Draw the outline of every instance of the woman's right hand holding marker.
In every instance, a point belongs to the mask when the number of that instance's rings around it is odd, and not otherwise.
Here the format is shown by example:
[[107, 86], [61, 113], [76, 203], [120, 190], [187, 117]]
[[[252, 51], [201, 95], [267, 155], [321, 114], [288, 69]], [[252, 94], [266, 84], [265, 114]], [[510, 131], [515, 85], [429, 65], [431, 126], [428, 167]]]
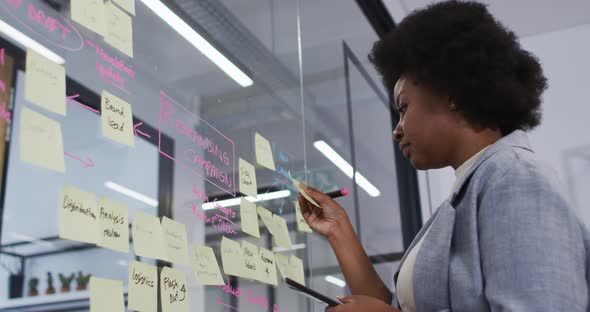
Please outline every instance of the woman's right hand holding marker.
[[300, 193], [298, 199], [302, 214], [308, 225], [316, 232], [324, 236], [330, 241], [336, 236], [353, 230], [346, 212], [342, 206], [329, 196], [316, 189], [304, 184], [300, 185], [307, 195], [308, 195], [319, 204], [321, 208], [317, 207], [304, 198]]

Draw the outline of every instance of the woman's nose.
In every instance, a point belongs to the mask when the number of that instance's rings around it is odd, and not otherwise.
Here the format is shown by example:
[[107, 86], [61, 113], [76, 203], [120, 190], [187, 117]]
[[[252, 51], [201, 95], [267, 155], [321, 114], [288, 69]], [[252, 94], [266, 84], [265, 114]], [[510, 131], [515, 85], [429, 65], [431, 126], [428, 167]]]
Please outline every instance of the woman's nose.
[[398, 124], [394, 130], [393, 133], [393, 138], [396, 142], [400, 142], [403, 137], [403, 131], [402, 131], [400, 126], [399, 123]]

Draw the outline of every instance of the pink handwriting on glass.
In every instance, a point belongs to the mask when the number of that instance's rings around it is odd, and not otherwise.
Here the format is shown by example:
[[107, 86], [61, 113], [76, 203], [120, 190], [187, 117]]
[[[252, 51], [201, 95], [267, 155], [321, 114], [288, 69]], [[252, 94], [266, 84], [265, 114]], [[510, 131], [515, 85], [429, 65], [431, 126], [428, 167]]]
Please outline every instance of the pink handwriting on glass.
[[[247, 298], [247, 302], [261, 307], [265, 310], [268, 310], [269, 305], [269, 301], [266, 297], [262, 296], [254, 296], [249, 290], [245, 292]], [[229, 278], [225, 286], [217, 286], [225, 293], [237, 298], [240, 298], [243, 292], [239, 287], [235, 288], [235, 289], [231, 287]], [[223, 306], [237, 310], [237, 308], [228, 305], [217, 299], [216, 298], [216, 303]], [[279, 309], [277, 304], [273, 304], [273, 312], [281, 312]]]
[[236, 230], [237, 226], [231, 219], [236, 218], [236, 213], [230, 209], [221, 207], [216, 203], [214, 204], [215, 208], [213, 208], [222, 212], [222, 214], [216, 213], [211, 217], [207, 216], [205, 212], [199, 209], [199, 206], [193, 203], [192, 206], [192, 211], [195, 216], [200, 219], [204, 222], [211, 225], [218, 231], [227, 234], [237, 235], [238, 234]]
[[106, 83], [111, 85], [123, 91], [128, 94], [130, 94], [126, 87], [126, 80], [129, 78], [136, 78], [136, 72], [122, 60], [115, 56], [110, 56], [100, 45], [95, 43], [88, 39], [85, 39], [86, 45], [95, 49], [95, 51], [99, 58], [96, 62], [96, 69], [100, 78]]
[[[195, 174], [202, 177], [207, 181], [221, 190], [235, 197], [236, 193], [235, 180], [235, 143], [208, 123], [175, 101], [164, 92], [160, 91], [159, 138], [159, 151], [163, 156], [167, 157], [188, 168]], [[173, 151], [165, 150], [161, 143], [161, 133], [174, 134], [176, 144], [184, 151], [179, 158], [175, 158]], [[209, 155], [205, 157], [200, 155]]]
[[192, 193], [196, 196], [203, 202], [209, 202], [209, 199], [204, 190], [199, 190], [196, 184], [193, 184]]
[[[47, 41], [56, 46], [71, 51], [78, 51], [82, 49], [84, 45], [83, 39], [79, 31], [65, 18], [53, 10], [45, 10], [42, 8], [43, 4], [28, 3], [30, 1], [16, 0], [0, 1], [0, 5], [4, 11], [23, 26], [32, 32], [42, 37]], [[22, 5], [26, 2], [29, 5]]]

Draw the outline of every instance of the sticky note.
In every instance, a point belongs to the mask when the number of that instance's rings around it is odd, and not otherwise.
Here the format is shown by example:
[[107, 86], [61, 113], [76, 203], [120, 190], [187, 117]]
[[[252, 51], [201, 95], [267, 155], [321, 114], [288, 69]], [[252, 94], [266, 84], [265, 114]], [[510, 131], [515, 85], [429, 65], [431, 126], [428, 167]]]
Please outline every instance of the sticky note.
[[289, 259], [288, 274], [289, 278], [290, 278], [299, 283], [303, 285], [305, 285], [305, 275], [304, 270], [303, 261], [294, 255], [292, 255]]
[[132, 24], [132, 18], [110, 2], [104, 3], [105, 9], [105, 23], [106, 27], [104, 37], [105, 42], [116, 48], [130, 57], [133, 57], [133, 47]]
[[220, 271], [219, 265], [212, 248], [202, 245], [194, 245], [193, 249], [192, 268], [197, 282], [203, 285], [225, 285], [223, 278]]
[[163, 267], [160, 276], [160, 296], [162, 304], [162, 312], [189, 312], [189, 304], [188, 293], [185, 274], [182, 271], [167, 267]]
[[239, 157], [239, 191], [243, 194], [257, 198], [257, 188], [255, 167], [246, 161]]
[[163, 217], [161, 222], [166, 253], [168, 261], [179, 264], [188, 264], [188, 246], [187, 241], [186, 228], [184, 224], [168, 218], [167, 217]]
[[132, 232], [134, 251], [137, 256], [157, 259], [166, 260], [166, 256], [164, 246], [162, 229], [159, 218], [148, 214], [138, 209], [134, 213], [132, 224]]
[[312, 198], [302, 189], [300, 185], [301, 183], [298, 181], [294, 179], [291, 179], [293, 184], [295, 185], [299, 192], [300, 193], [301, 193], [304, 198], [314, 205], [320, 208], [321, 208], [319, 204]]
[[223, 236], [221, 242], [221, 251], [222, 263], [223, 269], [225, 274], [229, 275], [238, 276], [243, 276], [243, 259], [241, 246], [238, 242], [234, 241]]
[[296, 217], [297, 227], [298, 231], [303, 232], [312, 233], [313, 231], [309, 226], [305, 220], [302, 214], [301, 209], [297, 201], [295, 201], [294, 204], [296, 213]]
[[154, 266], [135, 261], [131, 261], [129, 265], [128, 296], [128, 309], [143, 312], [157, 312], [157, 281], [157, 268]]
[[121, 281], [108, 279], [98, 278], [91, 275], [89, 284], [90, 292], [90, 312], [124, 312], [125, 310], [123, 295], [123, 286]]
[[61, 238], [89, 243], [98, 243], [98, 216], [96, 206], [96, 200], [94, 194], [83, 191], [69, 185], [64, 185], [61, 190], [59, 200], [59, 237]]
[[257, 206], [257, 211], [263, 222], [271, 234], [275, 233], [274, 227], [275, 225], [272, 213], [263, 207], [261, 206]]
[[255, 237], [259, 238], [260, 236], [258, 217], [257, 209], [256, 204], [249, 201], [242, 197], [240, 201], [240, 214], [242, 231]]
[[256, 160], [258, 164], [271, 170], [276, 171], [271, 145], [269, 141], [258, 133], [255, 133], [255, 148]]
[[66, 116], [66, 101], [65, 70], [63, 66], [55, 63], [34, 51], [28, 48], [26, 59], [25, 92], [25, 99], [48, 110]]
[[87, 0], [83, 1], [70, 1], [71, 18], [83, 26], [100, 35], [104, 35], [105, 29], [104, 14], [104, 10], [103, 0]]
[[246, 241], [242, 241], [243, 268], [242, 269], [243, 274], [241, 276], [245, 278], [256, 280], [260, 280], [259, 273], [260, 266], [259, 263], [259, 259], [258, 246], [255, 245]]
[[283, 254], [278, 253], [274, 253], [276, 265], [283, 279], [289, 277], [288, 273], [289, 267], [289, 257]]
[[290, 249], [292, 246], [291, 240], [289, 234], [289, 232], [286, 221], [283, 217], [275, 214], [273, 217], [274, 226], [275, 232], [273, 233], [273, 237], [277, 246], [284, 248]]
[[99, 237], [98, 244], [100, 247], [107, 248], [126, 253], [129, 251], [129, 233], [128, 210], [127, 205], [117, 202], [105, 197], [101, 197], [98, 201], [98, 219]]
[[135, 0], [112, 0], [118, 5], [129, 13], [133, 15], [135, 15]]
[[26, 107], [23, 107], [20, 114], [20, 127], [19, 135], [20, 151], [19, 156], [22, 161], [47, 169], [63, 173], [65, 172], [64, 150], [62, 133], [60, 123], [34, 111]]
[[273, 252], [269, 250], [259, 246], [259, 259], [260, 257], [259, 266], [260, 264], [259, 273], [259, 281], [268, 284], [277, 286], [277, 275], [275, 261], [275, 256]]
[[132, 118], [132, 110], [130, 104], [115, 96], [105, 90], [102, 91], [101, 108], [102, 132], [103, 136], [108, 138], [116, 142], [134, 147], [133, 123]]

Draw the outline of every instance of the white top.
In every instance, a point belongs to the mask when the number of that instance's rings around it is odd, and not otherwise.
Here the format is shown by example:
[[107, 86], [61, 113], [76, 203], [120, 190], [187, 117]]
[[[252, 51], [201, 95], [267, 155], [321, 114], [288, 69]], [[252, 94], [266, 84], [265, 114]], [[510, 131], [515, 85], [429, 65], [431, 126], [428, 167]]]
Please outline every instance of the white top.
[[[424, 239], [431, 228], [429, 228], [408, 254], [403, 264], [400, 269], [396, 286], [398, 302], [403, 312], [416, 312], [416, 307], [413, 288], [413, 275], [416, 258]], [[470, 169], [481, 154], [490, 147], [489, 146], [484, 148], [479, 152], [463, 163], [455, 172], [456, 180], [451, 191], [454, 190], [459, 182]]]

